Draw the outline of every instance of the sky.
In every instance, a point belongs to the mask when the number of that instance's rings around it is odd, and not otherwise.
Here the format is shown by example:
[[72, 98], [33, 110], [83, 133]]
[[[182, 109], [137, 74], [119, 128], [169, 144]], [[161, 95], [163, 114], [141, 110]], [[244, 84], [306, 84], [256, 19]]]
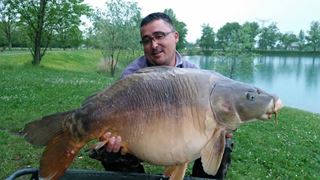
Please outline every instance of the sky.
[[[298, 34], [300, 30], [304, 30], [305, 32], [310, 29], [310, 25], [312, 21], [320, 21], [320, 0], [157, 0], [135, 0], [140, 8], [143, 17], [154, 12], [162, 12], [166, 9], [172, 8], [175, 14], [177, 19], [185, 23], [188, 30], [187, 41], [194, 42], [201, 37], [201, 26], [204, 24], [209, 24], [215, 32], [228, 22], [237, 22], [242, 25], [245, 21], [252, 22], [258, 22], [260, 26], [267, 26], [274, 22], [282, 33], [290, 32]], [[84, 2], [95, 8], [102, 8], [105, 4], [106, 0], [85, 0]]]

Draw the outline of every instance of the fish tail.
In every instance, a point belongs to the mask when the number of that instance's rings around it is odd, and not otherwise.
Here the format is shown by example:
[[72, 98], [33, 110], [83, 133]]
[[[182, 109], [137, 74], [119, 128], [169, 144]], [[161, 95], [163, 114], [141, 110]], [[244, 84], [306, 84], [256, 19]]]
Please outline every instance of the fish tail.
[[72, 138], [71, 139], [70, 133], [66, 132], [63, 133], [56, 136], [51, 140], [49, 142], [42, 156], [40, 163], [40, 169], [39, 167], [40, 173], [40, 177], [46, 179], [59, 179], [64, 173], [80, 150], [85, 144], [85, 142], [83, 142], [77, 141]]
[[30, 122], [31, 123], [26, 124], [24, 128], [21, 133], [22, 133], [25, 139], [30, 143], [34, 145], [44, 146], [47, 145], [50, 140], [54, 137], [58, 135], [63, 133], [63, 125], [66, 120], [71, 118], [73, 111], [68, 111], [68, 112], [52, 114], [53, 115], [46, 116], [38, 120]]

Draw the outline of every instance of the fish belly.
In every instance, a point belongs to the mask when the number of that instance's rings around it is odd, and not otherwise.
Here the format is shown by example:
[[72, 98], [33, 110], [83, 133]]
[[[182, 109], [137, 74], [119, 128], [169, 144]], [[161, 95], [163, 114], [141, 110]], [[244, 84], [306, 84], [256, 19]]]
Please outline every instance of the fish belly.
[[147, 128], [141, 132], [141, 135], [137, 137], [135, 141], [129, 143], [129, 148], [132, 153], [140, 159], [146, 162], [159, 165], [164, 165], [166, 166], [179, 164], [192, 161], [200, 157], [200, 152], [210, 138], [196, 129], [190, 125], [184, 124], [183, 127], [178, 128], [173, 126], [164, 129], [160, 126], [156, 126], [155, 128]]

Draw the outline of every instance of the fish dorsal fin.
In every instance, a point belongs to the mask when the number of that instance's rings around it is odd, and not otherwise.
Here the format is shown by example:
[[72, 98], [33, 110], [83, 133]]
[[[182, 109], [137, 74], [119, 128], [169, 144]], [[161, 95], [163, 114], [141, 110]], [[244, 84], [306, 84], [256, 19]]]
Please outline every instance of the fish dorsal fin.
[[209, 174], [214, 175], [216, 174], [220, 165], [223, 155], [225, 147], [225, 130], [224, 130], [220, 128], [218, 129], [216, 129], [212, 137], [206, 145], [201, 151], [200, 156], [201, 154], [201, 160], [204, 171]]
[[151, 67], [148, 67], [140, 69], [134, 73], [143, 73], [158, 72], [165, 72], [169, 70], [174, 69], [174, 67], [166, 66], [155, 66]]

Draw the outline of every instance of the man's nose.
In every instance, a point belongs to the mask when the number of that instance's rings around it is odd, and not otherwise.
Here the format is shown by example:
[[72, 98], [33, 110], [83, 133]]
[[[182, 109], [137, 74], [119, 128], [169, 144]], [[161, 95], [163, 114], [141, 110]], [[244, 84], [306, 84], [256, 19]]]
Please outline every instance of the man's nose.
[[151, 42], [152, 48], [154, 48], [158, 46], [158, 41], [157, 40], [153, 38]]

